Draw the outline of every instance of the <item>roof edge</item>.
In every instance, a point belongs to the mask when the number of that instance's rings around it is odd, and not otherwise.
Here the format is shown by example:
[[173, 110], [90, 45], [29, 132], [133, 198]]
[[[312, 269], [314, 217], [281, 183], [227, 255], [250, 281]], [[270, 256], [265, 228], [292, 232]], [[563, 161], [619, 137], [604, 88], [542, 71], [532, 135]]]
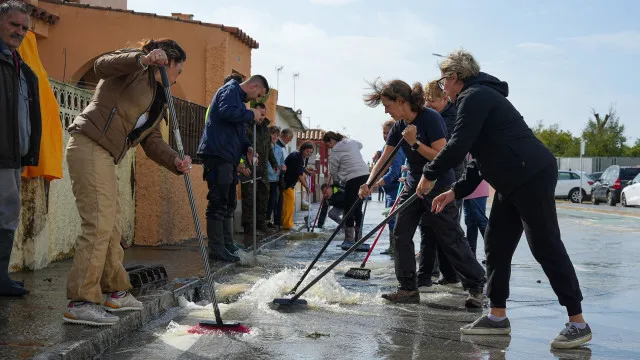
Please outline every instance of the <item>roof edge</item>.
[[[201, 21], [182, 19], [172, 16], [159, 15], [155, 13], [136, 12], [136, 11], [125, 9], [119, 9], [108, 7], [97, 6], [86, 4], [71, 3], [58, 0], [40, 0], [38, 1], [57, 5], [74, 7], [108, 11], [128, 13], [135, 15], [154, 17], [162, 19], [199, 25], [221, 29], [221, 30], [230, 34], [252, 49], [259, 49], [259, 43], [254, 39], [237, 27], [226, 26], [222, 24], [206, 23]], [[56, 20], [60, 18], [56, 16]]]

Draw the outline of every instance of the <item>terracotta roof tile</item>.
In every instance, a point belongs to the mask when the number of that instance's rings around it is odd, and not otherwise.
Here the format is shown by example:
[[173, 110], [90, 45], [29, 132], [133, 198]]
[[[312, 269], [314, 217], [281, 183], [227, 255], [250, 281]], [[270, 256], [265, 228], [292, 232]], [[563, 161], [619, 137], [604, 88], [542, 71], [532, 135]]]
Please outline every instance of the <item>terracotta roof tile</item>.
[[[30, 17], [38, 19], [50, 24], [55, 24], [60, 18], [56, 14], [50, 13], [46, 10], [29, 4], [26, 4]], [[0, 4], [6, 2], [6, 0], [0, 0]]]
[[297, 133], [297, 139], [299, 140], [318, 141], [322, 141], [322, 138], [326, 132], [324, 130], [320, 129], [308, 129], [308, 130], [300, 132]]
[[235, 37], [251, 48], [255, 49], [259, 49], [259, 43], [241, 30], [239, 28], [235, 27], [226, 26], [222, 24], [206, 23], [200, 21], [181, 19], [177, 17], [159, 15], [154, 13], [136, 12], [132, 10], [118, 9], [113, 8], [74, 3], [63, 2], [59, 0], [39, 0], [43, 2], [61, 5], [100, 10], [119, 12], [123, 12], [141, 16], [149, 16], [164, 19], [188, 23], [210, 27], [218, 28], [233, 35]]

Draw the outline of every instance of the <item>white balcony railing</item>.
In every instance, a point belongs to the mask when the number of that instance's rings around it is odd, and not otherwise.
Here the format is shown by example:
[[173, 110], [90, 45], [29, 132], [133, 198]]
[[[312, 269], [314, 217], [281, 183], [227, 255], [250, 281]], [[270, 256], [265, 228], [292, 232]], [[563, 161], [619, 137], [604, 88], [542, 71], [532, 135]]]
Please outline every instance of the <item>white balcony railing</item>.
[[49, 81], [59, 105], [60, 116], [64, 130], [72, 123], [74, 119], [89, 103], [93, 95], [92, 91], [87, 90], [75, 87], [69, 84], [62, 83], [49, 78]]

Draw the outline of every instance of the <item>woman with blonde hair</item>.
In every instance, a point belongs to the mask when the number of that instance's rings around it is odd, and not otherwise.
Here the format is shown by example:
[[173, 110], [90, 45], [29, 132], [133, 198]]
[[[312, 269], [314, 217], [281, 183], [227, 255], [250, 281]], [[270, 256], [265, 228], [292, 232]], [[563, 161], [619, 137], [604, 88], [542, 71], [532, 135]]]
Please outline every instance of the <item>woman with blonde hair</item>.
[[433, 211], [439, 213], [456, 199], [462, 199], [471, 194], [484, 178], [496, 190], [485, 236], [486, 265], [488, 278], [487, 295], [490, 300], [491, 312], [460, 328], [462, 333], [484, 335], [510, 333], [510, 323], [506, 316], [506, 302], [509, 296], [509, 285], [512, 258], [524, 230], [532, 254], [541, 265], [561, 305], [566, 307], [569, 317], [567, 325], [551, 343], [552, 348], [574, 348], [592, 339], [591, 330], [583, 319], [581, 306], [582, 296], [576, 273], [562, 241], [556, 211], [554, 193], [557, 180], [557, 163], [555, 157], [533, 133], [521, 115], [507, 99], [508, 91], [507, 83], [480, 71], [480, 67], [471, 54], [461, 49], [447, 56], [440, 64], [441, 76], [437, 83], [457, 106], [456, 126], [448, 144], [433, 161], [425, 166], [422, 177], [416, 191], [419, 196], [427, 195], [439, 179], [470, 153], [473, 157], [463, 178], [433, 200]]
[[120, 209], [116, 167], [125, 156], [128, 150], [140, 144], [149, 158], [177, 175], [190, 172], [191, 160], [188, 156], [183, 160], [162, 138], [159, 125], [166, 112], [167, 104], [159, 70], [159, 66], [165, 66], [170, 83], [174, 84], [181, 73], [187, 54], [175, 41], [168, 39], [143, 41], [138, 49], [123, 49], [103, 55], [95, 61], [94, 69], [100, 80], [90, 103], [68, 128], [71, 136], [67, 146], [66, 155], [72, 187], [82, 224], [82, 232], [76, 240], [73, 265], [68, 278], [67, 297], [71, 300], [63, 317], [64, 322], [92, 325], [111, 325], [118, 322], [119, 318], [104, 311], [142, 310], [143, 305], [128, 292], [132, 288], [128, 274], [122, 264], [124, 253], [120, 244], [121, 232], [119, 221]]

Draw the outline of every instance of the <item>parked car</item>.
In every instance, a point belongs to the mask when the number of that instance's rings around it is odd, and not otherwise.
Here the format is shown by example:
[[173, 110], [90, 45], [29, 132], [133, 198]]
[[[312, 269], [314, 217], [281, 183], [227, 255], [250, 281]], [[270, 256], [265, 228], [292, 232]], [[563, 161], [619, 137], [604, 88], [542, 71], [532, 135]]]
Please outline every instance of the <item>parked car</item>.
[[[572, 171], [560, 170], [558, 172], [558, 178], [555, 190], [555, 197], [567, 199], [574, 203], [580, 203], [580, 189], [582, 186], [582, 199], [587, 201], [591, 192], [591, 186], [595, 183], [586, 174]], [[580, 182], [582, 177], [582, 183]]]
[[640, 166], [624, 166], [612, 165], [606, 169], [599, 180], [593, 185], [592, 189], [591, 199], [593, 204], [596, 205], [605, 200], [609, 205], [614, 206], [620, 201], [622, 191], [640, 172]]
[[604, 172], [595, 172], [587, 175], [590, 178], [595, 182], [599, 180], [601, 177], [603, 173]]
[[622, 190], [621, 195], [621, 203], [623, 207], [632, 206], [640, 206], [640, 173], [630, 182], [630, 184]]

